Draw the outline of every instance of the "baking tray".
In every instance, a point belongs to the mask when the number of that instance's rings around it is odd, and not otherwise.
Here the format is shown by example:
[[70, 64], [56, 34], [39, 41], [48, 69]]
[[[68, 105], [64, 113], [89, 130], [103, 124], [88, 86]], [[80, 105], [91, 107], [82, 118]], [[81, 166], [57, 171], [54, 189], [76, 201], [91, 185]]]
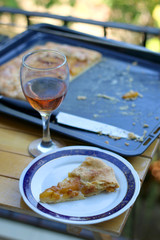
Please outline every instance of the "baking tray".
[[[70, 83], [69, 89], [66, 97], [62, 104], [58, 110], [106, 123], [122, 128], [142, 136], [146, 130], [146, 136], [142, 142], [125, 139], [115, 140], [103, 135], [92, 133], [85, 131], [59, 125], [55, 122], [50, 124], [51, 129], [65, 135], [99, 147], [113, 151], [124, 156], [134, 156], [142, 154], [159, 135], [160, 127], [160, 105], [159, 101], [160, 87], [160, 55], [149, 51], [144, 48], [109, 40], [105, 40], [100, 38], [70, 30], [63, 27], [59, 27], [47, 24], [38, 24], [7, 42], [0, 50], [1, 55], [0, 64], [2, 64], [31, 47], [37, 44], [41, 44], [50, 41], [84, 47], [96, 50], [102, 53], [103, 57], [101, 62], [97, 64], [79, 76]], [[19, 118], [34, 124], [42, 124], [38, 115], [32, 115], [22, 110], [7, 106], [1, 104], [0, 108], [2, 112]], [[132, 89], [139, 92], [142, 97], [138, 97], [136, 100], [128, 101], [122, 99], [122, 95]], [[98, 97], [98, 94], [106, 95], [111, 97], [111, 99], [106, 99], [102, 97]], [[86, 96], [86, 100], [78, 100], [76, 96]]]

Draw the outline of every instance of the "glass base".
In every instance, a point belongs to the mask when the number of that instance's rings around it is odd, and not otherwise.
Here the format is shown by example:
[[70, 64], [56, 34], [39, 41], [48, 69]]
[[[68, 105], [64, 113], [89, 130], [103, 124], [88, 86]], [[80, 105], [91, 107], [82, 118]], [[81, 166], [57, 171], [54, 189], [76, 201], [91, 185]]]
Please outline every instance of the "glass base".
[[57, 148], [62, 147], [56, 143], [52, 141], [48, 142], [50, 143], [42, 144], [42, 139], [38, 139], [34, 141], [29, 145], [29, 152], [32, 156], [36, 157], [40, 155], [41, 154], [46, 153], [52, 150], [56, 150]]

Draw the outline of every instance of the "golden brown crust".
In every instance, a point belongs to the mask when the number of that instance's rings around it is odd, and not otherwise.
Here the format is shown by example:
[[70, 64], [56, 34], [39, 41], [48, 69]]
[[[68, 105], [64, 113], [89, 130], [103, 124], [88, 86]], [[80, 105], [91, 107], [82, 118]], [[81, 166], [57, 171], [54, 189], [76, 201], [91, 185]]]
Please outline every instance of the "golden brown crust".
[[103, 161], [95, 158], [89, 157], [87, 157], [85, 161], [81, 164], [81, 166], [72, 171], [73, 172], [68, 175], [71, 176], [80, 176], [82, 181], [95, 182], [95, 181], [100, 182], [98, 181], [105, 182], [111, 182], [111, 179], [112, 181], [114, 177], [114, 181], [115, 181], [113, 169], [105, 164]]
[[86, 70], [101, 59], [101, 55], [99, 52], [79, 47], [76, 47], [64, 44], [59, 44], [51, 42], [49, 42], [44, 45], [42, 45], [36, 46], [23, 53], [6, 63], [1, 66], [0, 67], [0, 94], [2, 94], [9, 97], [23, 99], [21, 100], [25, 100], [25, 98], [21, 89], [20, 82], [20, 68], [22, 60], [23, 55], [31, 51], [41, 49], [54, 49], [58, 50], [62, 52], [66, 55], [70, 71], [70, 78], [71, 80]]
[[68, 177], [61, 182], [56, 185], [58, 186], [51, 186], [53, 187], [47, 189], [43, 192], [40, 195], [40, 202], [54, 203], [67, 201], [84, 199], [86, 197], [98, 194], [103, 191], [112, 192], [116, 190], [119, 186], [114, 173], [113, 169], [105, 164], [104, 162], [98, 159], [90, 157], [87, 157], [85, 161], [78, 167], [68, 174]]
[[9, 97], [16, 98], [25, 99], [25, 98], [21, 89], [19, 75], [20, 68], [22, 55], [21, 55], [17, 57], [8, 62], [1, 66], [0, 67], [0, 93], [4, 95]]

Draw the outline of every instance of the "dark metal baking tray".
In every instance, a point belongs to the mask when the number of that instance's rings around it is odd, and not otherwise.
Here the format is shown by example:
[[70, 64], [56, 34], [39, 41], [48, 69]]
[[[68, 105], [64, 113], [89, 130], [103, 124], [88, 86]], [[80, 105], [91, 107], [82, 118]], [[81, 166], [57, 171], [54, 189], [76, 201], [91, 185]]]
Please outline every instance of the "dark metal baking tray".
[[[96, 50], [102, 53], [103, 57], [101, 62], [97, 64], [79, 76], [71, 82], [68, 93], [59, 110], [116, 126], [137, 134], [141, 136], [146, 130], [146, 137], [143, 142], [136, 141], [125, 139], [115, 140], [105, 136], [80, 130], [51, 123], [51, 129], [58, 132], [90, 144], [106, 149], [110, 150], [125, 156], [134, 156], [139, 155], [145, 151], [154, 140], [158, 137], [160, 129], [160, 105], [159, 101], [160, 85], [160, 55], [149, 51], [144, 48], [104, 39], [81, 33], [61, 27], [54, 26], [47, 24], [35, 25], [33, 29], [28, 30], [9, 41], [0, 50], [1, 57], [0, 64], [2, 64], [34, 45], [41, 44], [50, 41], [84, 47]], [[19, 118], [34, 124], [41, 124], [41, 120], [37, 117], [13, 107], [5, 106], [5, 104], [1, 104], [0, 109], [1, 111]], [[122, 95], [132, 89], [139, 92], [142, 96], [133, 101], [127, 101], [122, 99]], [[114, 98], [113, 100], [106, 99], [102, 97], [97, 97], [98, 93], [110, 96]], [[86, 96], [86, 100], [78, 100], [76, 96]], [[148, 125], [148, 128], [143, 127]]]

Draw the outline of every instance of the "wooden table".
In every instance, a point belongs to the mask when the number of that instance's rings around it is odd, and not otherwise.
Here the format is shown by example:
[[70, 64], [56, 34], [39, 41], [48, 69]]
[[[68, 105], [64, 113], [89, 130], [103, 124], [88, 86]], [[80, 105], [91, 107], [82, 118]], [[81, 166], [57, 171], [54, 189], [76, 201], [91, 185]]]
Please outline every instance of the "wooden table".
[[[20, 195], [18, 183], [19, 183], [19, 179], [23, 169], [28, 165], [33, 158], [29, 155], [28, 150], [28, 146], [30, 142], [36, 139], [40, 136], [42, 136], [42, 131], [41, 127], [33, 125], [9, 116], [4, 114], [0, 112], [0, 208], [31, 215], [32, 216], [36, 216], [42, 218], [39, 216], [30, 209], [24, 202]], [[85, 228], [94, 232], [99, 233], [113, 235], [120, 235], [127, 220], [130, 210], [129, 208], [126, 212], [112, 220], [97, 224], [84, 226]], [[141, 156], [133, 157], [128, 157], [127, 159], [133, 166], [138, 173], [140, 178], [141, 182], [143, 182], [147, 173], [150, 163], [158, 147], [159, 139], [157, 139], [152, 144]], [[63, 146], [79, 145], [81, 143], [70, 139], [56, 133], [52, 132], [52, 138], [59, 142]], [[75, 230], [70, 225], [68, 229]]]

